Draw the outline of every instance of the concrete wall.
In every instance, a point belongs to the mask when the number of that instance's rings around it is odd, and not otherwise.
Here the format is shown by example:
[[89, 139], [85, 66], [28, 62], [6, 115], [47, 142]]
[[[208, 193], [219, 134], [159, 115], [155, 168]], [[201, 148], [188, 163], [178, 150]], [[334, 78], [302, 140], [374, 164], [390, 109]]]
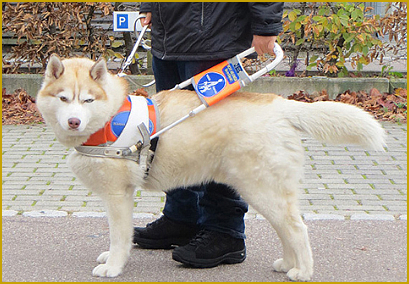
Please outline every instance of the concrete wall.
[[[405, 79], [369, 78], [338, 78], [316, 77], [301, 78], [295, 77], [263, 77], [245, 87], [241, 90], [263, 93], [274, 93], [286, 96], [290, 95], [298, 91], [303, 90], [308, 93], [319, 92], [325, 89], [333, 100], [337, 95], [346, 91], [346, 90], [357, 91], [363, 90], [368, 91], [373, 88], [378, 89], [381, 93], [386, 92], [391, 92], [396, 88], [407, 88], [407, 83]], [[42, 76], [33, 74], [16, 75], [12, 74], [2, 74], [2, 87], [7, 89], [7, 93], [13, 93], [15, 89], [21, 88], [26, 90], [30, 96], [35, 97], [41, 86]], [[153, 81], [153, 75], [139, 76], [126, 76], [130, 83], [130, 90], [135, 90], [142, 87], [141, 85]], [[150, 94], [155, 94], [155, 84], [145, 89]]]

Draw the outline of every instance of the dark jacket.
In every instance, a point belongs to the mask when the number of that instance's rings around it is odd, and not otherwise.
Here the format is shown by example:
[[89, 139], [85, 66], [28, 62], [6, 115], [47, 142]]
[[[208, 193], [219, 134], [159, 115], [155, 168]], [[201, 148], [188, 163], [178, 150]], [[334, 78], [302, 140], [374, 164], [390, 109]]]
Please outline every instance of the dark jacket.
[[152, 12], [152, 55], [165, 60], [210, 60], [230, 58], [251, 46], [253, 35], [278, 35], [282, 30], [282, 23], [283, 3], [273, 2], [261, 2], [257, 3], [239, 2], [185, 2], [181, 3], [169, 2], [141, 2], [140, 12]]

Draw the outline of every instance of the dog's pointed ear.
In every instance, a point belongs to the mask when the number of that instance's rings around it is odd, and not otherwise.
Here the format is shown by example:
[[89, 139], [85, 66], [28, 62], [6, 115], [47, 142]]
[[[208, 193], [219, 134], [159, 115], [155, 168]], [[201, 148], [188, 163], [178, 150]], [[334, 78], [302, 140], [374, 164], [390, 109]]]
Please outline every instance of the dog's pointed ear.
[[108, 72], [107, 65], [105, 60], [102, 56], [94, 65], [91, 69], [90, 71], [90, 75], [94, 80], [98, 80], [103, 79]]
[[46, 68], [45, 75], [48, 79], [54, 80], [59, 78], [63, 73], [64, 71], [64, 67], [60, 58], [57, 54], [52, 54], [49, 59], [49, 61]]

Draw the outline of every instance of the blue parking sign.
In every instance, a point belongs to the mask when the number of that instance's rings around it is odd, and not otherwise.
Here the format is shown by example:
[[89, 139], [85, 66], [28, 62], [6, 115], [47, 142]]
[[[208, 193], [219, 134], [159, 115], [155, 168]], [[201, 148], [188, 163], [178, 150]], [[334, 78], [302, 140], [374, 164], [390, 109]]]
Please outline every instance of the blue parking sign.
[[129, 24], [127, 23], [129, 23], [128, 14], [117, 14], [117, 28], [122, 29], [128, 29]]
[[114, 32], [134, 31], [136, 28], [138, 31], [142, 30], [142, 25], [141, 27], [140, 21], [135, 21], [137, 20], [139, 16], [139, 12], [114, 11], [113, 14], [113, 28]]

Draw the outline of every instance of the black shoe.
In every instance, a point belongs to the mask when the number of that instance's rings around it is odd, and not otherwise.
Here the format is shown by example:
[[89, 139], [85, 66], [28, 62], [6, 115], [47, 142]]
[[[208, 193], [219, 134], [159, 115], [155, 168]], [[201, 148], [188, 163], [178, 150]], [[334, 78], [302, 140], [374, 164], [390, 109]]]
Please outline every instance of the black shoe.
[[140, 247], [148, 249], [170, 249], [174, 246], [179, 246], [188, 244], [191, 239], [195, 236], [198, 231], [197, 227], [192, 227], [184, 224], [175, 222], [171, 220], [163, 215], [162, 217], [144, 227], [134, 227], [133, 243], [138, 244]]
[[246, 251], [244, 239], [237, 239], [227, 234], [206, 230], [202, 230], [197, 234], [195, 238], [191, 240], [189, 244], [176, 248], [175, 249], [172, 254], [172, 258], [177, 261], [190, 266], [200, 268], [207, 268], [214, 267], [220, 264], [225, 263], [230, 264], [243, 262], [246, 257]]

